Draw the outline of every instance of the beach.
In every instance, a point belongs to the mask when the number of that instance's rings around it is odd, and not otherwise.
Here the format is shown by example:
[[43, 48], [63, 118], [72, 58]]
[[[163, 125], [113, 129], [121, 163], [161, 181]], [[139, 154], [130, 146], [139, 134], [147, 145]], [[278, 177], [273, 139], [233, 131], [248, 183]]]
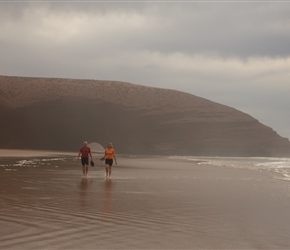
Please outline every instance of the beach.
[[95, 154], [95, 167], [89, 167], [89, 178], [83, 178], [80, 163], [73, 154], [25, 154], [18, 155], [12, 151], [11, 155], [0, 154], [0, 170], [1, 174], [0, 189], [0, 249], [290, 249], [289, 233], [290, 229], [290, 182], [277, 178], [272, 172], [266, 171], [233, 168], [221, 165], [215, 166], [207, 164], [200, 159], [186, 160], [172, 157], [158, 156], [118, 156], [118, 165], [113, 166], [112, 179], [106, 181], [104, 166]]

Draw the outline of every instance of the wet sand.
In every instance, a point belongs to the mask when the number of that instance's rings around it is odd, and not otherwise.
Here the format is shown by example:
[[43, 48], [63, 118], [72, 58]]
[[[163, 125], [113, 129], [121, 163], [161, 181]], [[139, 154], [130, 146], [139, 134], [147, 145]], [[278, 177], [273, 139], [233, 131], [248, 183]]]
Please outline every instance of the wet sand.
[[40, 151], [32, 150], [14, 150], [4, 149], [0, 149], [0, 158], [5, 158], [9, 157], [10, 158], [14, 157], [17, 158], [21, 158], [26, 157], [24, 158], [31, 157], [51, 157], [56, 156], [54, 157], [67, 156], [75, 156], [78, 154], [76, 153], [68, 152], [52, 151], [48, 151], [38, 150]]
[[11, 157], [0, 157], [0, 204], [0, 249], [290, 249], [289, 233], [290, 229], [290, 183], [276, 179], [264, 172], [236, 169], [220, 166], [199, 165], [197, 161], [181, 161], [160, 157], [148, 157], [138, 158], [118, 157], [118, 165], [114, 166], [111, 180], [104, 180], [104, 166], [96, 160], [96, 166], [89, 169], [89, 178], [82, 178], [80, 163], [71, 157], [51, 158], [31, 157], [31, 155], [19, 164], [19, 158]]

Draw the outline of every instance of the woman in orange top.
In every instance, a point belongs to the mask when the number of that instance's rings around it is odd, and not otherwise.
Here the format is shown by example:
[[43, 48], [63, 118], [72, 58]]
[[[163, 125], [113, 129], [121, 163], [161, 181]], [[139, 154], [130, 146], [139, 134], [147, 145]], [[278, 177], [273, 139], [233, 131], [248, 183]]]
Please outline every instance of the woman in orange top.
[[106, 170], [106, 178], [111, 178], [111, 174], [112, 170], [113, 160], [115, 160], [115, 164], [117, 165], [117, 162], [115, 154], [115, 149], [114, 151], [113, 146], [111, 142], [110, 142], [105, 150], [105, 157], [104, 155], [105, 160]]

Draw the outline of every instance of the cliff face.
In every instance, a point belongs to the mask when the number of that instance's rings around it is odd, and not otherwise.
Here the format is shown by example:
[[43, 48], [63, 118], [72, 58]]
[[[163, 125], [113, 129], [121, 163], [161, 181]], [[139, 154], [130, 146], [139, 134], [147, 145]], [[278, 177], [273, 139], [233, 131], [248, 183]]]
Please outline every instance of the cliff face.
[[118, 153], [139, 154], [207, 155], [232, 156], [290, 156], [290, 140], [281, 137], [270, 128], [260, 123], [252, 117], [235, 109], [192, 95], [178, 91], [146, 87], [122, 82], [44, 78], [10, 77], [0, 75], [0, 137], [0, 148], [24, 148], [29, 149], [78, 150], [83, 140], [94, 141], [98, 142], [105, 146], [107, 142], [112, 141]]

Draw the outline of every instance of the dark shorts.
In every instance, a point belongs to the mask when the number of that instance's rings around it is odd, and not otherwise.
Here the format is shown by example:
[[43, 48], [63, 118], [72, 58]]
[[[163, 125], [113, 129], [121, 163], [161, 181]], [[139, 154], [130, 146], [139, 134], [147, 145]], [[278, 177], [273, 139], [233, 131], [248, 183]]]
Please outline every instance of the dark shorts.
[[112, 166], [113, 164], [113, 159], [106, 159], [105, 162], [106, 165]]
[[82, 166], [87, 165], [89, 165], [89, 158], [81, 158], [81, 162]]

